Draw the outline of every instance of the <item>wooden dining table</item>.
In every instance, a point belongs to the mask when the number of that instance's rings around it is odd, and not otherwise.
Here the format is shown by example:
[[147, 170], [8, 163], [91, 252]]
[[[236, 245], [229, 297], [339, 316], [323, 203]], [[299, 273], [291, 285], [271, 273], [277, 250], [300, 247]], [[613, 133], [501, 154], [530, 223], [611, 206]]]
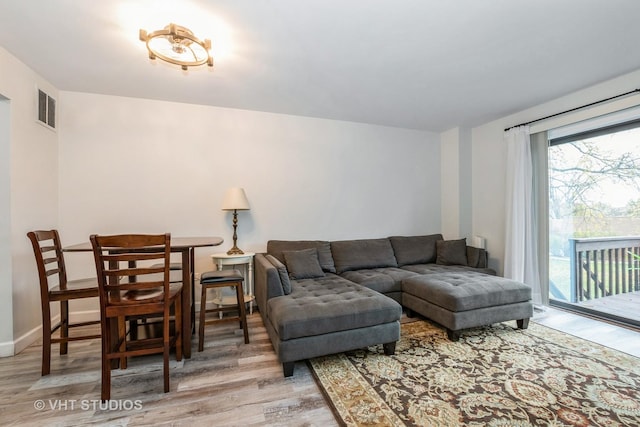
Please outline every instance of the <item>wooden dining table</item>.
[[[182, 283], [183, 281], [182, 294], [182, 326], [183, 354], [185, 358], [191, 358], [191, 340], [195, 325], [195, 305], [194, 301], [195, 285], [194, 265], [195, 261], [195, 248], [217, 246], [223, 243], [222, 237], [171, 237], [171, 252], [182, 254], [181, 255]], [[64, 252], [92, 252], [93, 250], [90, 241], [79, 243], [62, 248]]]

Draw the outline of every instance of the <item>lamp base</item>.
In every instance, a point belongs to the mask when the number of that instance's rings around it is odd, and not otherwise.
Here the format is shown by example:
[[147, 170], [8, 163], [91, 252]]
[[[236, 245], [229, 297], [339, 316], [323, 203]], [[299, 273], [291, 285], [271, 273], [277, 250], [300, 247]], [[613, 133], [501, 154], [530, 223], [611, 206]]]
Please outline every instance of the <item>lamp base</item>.
[[234, 209], [233, 214], [233, 246], [228, 252], [227, 250], [227, 255], [241, 255], [245, 253], [237, 247], [237, 222], [238, 224], [237, 215], [237, 211], [238, 210]]
[[244, 252], [236, 246], [234, 245], [231, 249], [227, 251], [227, 255], [240, 255], [244, 254]]

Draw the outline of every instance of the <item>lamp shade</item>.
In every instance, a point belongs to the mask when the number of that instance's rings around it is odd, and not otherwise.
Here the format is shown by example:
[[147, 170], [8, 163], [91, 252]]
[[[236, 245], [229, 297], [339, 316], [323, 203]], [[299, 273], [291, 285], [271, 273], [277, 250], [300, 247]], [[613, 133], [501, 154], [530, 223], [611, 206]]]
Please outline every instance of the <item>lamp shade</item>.
[[250, 208], [249, 203], [243, 188], [234, 187], [227, 190], [222, 203], [222, 210], [249, 210]]

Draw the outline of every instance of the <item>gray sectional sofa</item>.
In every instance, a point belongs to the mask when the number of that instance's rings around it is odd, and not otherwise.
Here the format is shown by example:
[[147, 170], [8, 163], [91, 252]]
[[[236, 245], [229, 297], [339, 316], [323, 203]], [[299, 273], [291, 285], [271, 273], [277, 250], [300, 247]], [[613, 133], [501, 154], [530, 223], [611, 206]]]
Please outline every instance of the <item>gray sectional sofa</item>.
[[485, 250], [468, 246], [464, 239], [445, 241], [441, 234], [420, 236], [397, 236], [386, 238], [336, 241], [268, 241], [266, 253], [255, 255], [255, 297], [263, 320], [286, 377], [292, 375], [295, 361], [382, 344], [386, 354], [393, 354], [400, 335], [400, 318], [404, 307], [408, 315], [418, 313], [444, 326], [450, 339], [457, 340], [462, 329], [515, 319], [519, 328], [526, 328], [533, 311], [530, 288], [524, 284], [496, 276], [495, 271], [487, 267], [487, 254]]

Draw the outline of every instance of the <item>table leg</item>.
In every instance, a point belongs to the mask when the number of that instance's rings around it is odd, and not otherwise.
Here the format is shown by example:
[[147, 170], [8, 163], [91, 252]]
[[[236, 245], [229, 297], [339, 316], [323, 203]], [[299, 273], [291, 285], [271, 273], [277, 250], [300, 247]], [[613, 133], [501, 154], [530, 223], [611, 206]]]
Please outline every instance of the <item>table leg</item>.
[[253, 282], [253, 258], [250, 258], [248, 264], [247, 263], [248, 273], [246, 279], [248, 283], [248, 291], [251, 298], [250, 303], [250, 314], [253, 314], [254, 287]]
[[[224, 288], [218, 288], [214, 291], [217, 293], [218, 301], [219, 301], [218, 308], [222, 308], [223, 307], [222, 300], [224, 296], [223, 291]], [[217, 271], [222, 271], [224, 267], [224, 265], [222, 259], [219, 259], [217, 263]], [[218, 315], [220, 320], [221, 319], [223, 318], [223, 313], [221, 310]]]
[[195, 248], [191, 247], [189, 250], [191, 272], [190, 276], [191, 290], [191, 298], [194, 299], [190, 302], [191, 308], [191, 331], [192, 335], [195, 334], [195, 323], [196, 325], [195, 318]]
[[182, 330], [183, 350], [183, 354], [186, 359], [191, 358], [191, 340], [192, 334], [191, 317], [191, 286], [192, 276], [190, 250], [189, 248], [185, 248], [180, 251], [182, 258], [182, 279], [183, 284], [182, 291]]

